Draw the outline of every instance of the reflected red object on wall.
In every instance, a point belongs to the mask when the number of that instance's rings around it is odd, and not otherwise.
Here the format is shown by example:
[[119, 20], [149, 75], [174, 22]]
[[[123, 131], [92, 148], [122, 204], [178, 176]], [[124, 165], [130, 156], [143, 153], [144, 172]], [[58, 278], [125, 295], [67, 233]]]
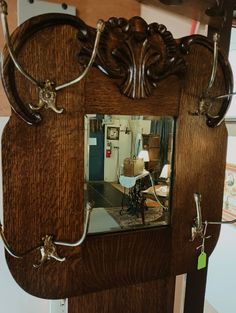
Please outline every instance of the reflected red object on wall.
[[111, 157], [112, 149], [112, 144], [109, 142], [107, 142], [106, 147], [106, 158], [110, 158]]

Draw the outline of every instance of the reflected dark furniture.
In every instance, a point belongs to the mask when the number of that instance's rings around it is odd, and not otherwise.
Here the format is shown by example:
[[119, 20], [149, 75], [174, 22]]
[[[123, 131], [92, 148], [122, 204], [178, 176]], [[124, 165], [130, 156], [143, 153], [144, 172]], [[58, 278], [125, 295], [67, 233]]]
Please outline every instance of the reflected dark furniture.
[[[145, 170], [144, 170], [142, 174], [132, 177], [124, 176], [120, 176], [119, 180], [120, 184], [124, 187], [124, 194], [127, 189], [128, 189], [128, 197], [125, 204], [122, 201], [122, 208], [120, 212], [121, 216], [123, 214], [124, 210], [126, 210], [128, 214], [137, 216], [137, 218], [140, 214], [142, 218], [143, 225], [145, 225], [145, 214], [144, 199], [142, 195], [142, 190], [144, 190], [145, 186], [145, 182], [144, 180], [149, 177], [149, 172]], [[127, 206], [127, 209], [124, 209], [124, 206]]]

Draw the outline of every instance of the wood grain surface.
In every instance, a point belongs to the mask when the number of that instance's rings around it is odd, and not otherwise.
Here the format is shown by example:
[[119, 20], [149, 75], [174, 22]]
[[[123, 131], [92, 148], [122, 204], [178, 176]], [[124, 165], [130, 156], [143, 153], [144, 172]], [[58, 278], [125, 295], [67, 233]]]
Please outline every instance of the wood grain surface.
[[[13, 249], [19, 252], [23, 252], [41, 243], [41, 238], [48, 234], [55, 235], [58, 240], [75, 241], [79, 239], [83, 226], [83, 210], [77, 210], [83, 203], [83, 161], [81, 152], [83, 148], [83, 86], [83, 82], [58, 93], [57, 105], [65, 109], [64, 114], [58, 115], [49, 110], [42, 112], [42, 121], [39, 127], [30, 127], [13, 113], [3, 135], [3, 145], [5, 152], [3, 159], [4, 197], [8, 204], [4, 205], [4, 217], [6, 234]], [[81, 69], [77, 61], [77, 54], [79, 50], [79, 43], [77, 39], [78, 30], [73, 25], [59, 25], [55, 27], [46, 27], [33, 38], [23, 45], [21, 54], [18, 55], [19, 61], [36, 79], [43, 80], [48, 77], [60, 84], [77, 76]], [[32, 265], [39, 262], [41, 254], [37, 250], [25, 260], [21, 260], [12, 266], [18, 272], [16, 280], [24, 280], [20, 283], [27, 291], [29, 282], [37, 287], [36, 295], [40, 296], [44, 294], [54, 298], [58, 292], [62, 296], [69, 286], [67, 280], [61, 277], [73, 277], [73, 270], [67, 273], [67, 264], [55, 262], [51, 273], [50, 266], [34, 270]], [[13, 75], [18, 96], [26, 107], [29, 102], [37, 102], [37, 89], [18, 72], [14, 70]], [[80, 248], [60, 252], [61, 256], [70, 258], [78, 274], [80, 267], [76, 265], [80, 258]], [[73, 260], [73, 250], [76, 254], [76, 260]], [[7, 206], [11, 212], [7, 215]], [[28, 21], [23, 27], [28, 27]], [[26, 275], [30, 280], [25, 281]], [[13, 186], [9, 190], [8, 186]], [[30, 273], [29, 277], [26, 273]]]
[[[62, 264], [52, 260], [38, 269], [31, 267], [38, 259], [40, 253], [36, 252], [24, 259], [15, 259], [6, 254], [9, 269], [20, 286], [33, 295], [45, 298], [62, 298], [79, 295], [73, 312], [111, 312], [116, 303], [115, 296], [122, 302], [115, 312], [125, 312], [126, 299], [131, 296], [138, 301], [126, 312], [140, 312], [145, 302], [150, 300], [150, 312], [154, 312], [154, 306], [161, 306], [163, 312], [171, 312], [172, 306], [175, 275], [196, 270], [199, 240], [190, 243], [191, 231], [196, 212], [193, 196], [193, 192], [200, 192], [202, 196], [203, 220], [221, 220], [227, 134], [224, 124], [216, 128], [209, 128], [206, 123], [206, 117], [193, 115], [198, 107], [198, 100], [207, 85], [211, 73], [212, 51], [198, 43], [191, 46], [188, 54], [183, 54], [187, 67], [186, 76], [181, 80], [175, 76], [170, 76], [161, 82], [150, 97], [142, 100], [128, 98], [120, 93], [115, 83], [94, 67], [84, 81], [58, 93], [58, 106], [65, 107], [65, 113], [57, 115], [49, 111], [42, 111], [42, 121], [36, 126], [30, 126], [13, 114], [4, 131], [2, 146], [3, 158], [4, 217], [6, 236], [14, 250], [22, 252], [40, 243], [41, 238], [47, 234], [53, 234], [57, 240], [75, 241], [80, 236], [83, 228], [84, 204], [84, 143], [83, 118], [85, 113], [154, 115], [168, 115], [176, 117], [176, 126], [171, 207], [171, 226], [118, 233], [95, 235], [89, 235], [81, 248], [67, 248], [59, 249], [59, 254], [68, 258]], [[19, 60], [39, 80], [49, 76], [59, 83], [70, 79], [81, 70], [76, 57], [80, 49], [76, 28], [70, 25], [48, 25], [28, 39], [18, 52]], [[24, 104], [37, 98], [35, 88], [14, 70], [14, 79], [18, 94]], [[223, 69], [219, 67], [212, 95], [225, 92], [228, 88]], [[219, 226], [209, 226], [208, 232], [213, 236], [206, 243], [207, 254], [211, 253], [218, 239]], [[213, 112], [217, 113], [222, 103], [215, 104]], [[149, 295], [152, 289], [157, 296], [154, 301]], [[9, 88], [7, 92], [14, 98], [14, 92]], [[9, 72], [5, 66], [5, 76]], [[144, 301], [144, 293], [149, 294]], [[105, 305], [101, 305], [109, 298]]]
[[157, 313], [172, 313], [173, 311], [174, 288], [175, 284], [175, 277], [168, 277], [170, 278], [159, 279], [158, 282], [151, 282], [139, 284], [132, 286], [118, 288], [89, 294], [82, 297], [70, 298], [68, 303], [70, 313], [108, 313], [112, 312], [121, 313], [125, 312], [134, 313], [154, 312]]

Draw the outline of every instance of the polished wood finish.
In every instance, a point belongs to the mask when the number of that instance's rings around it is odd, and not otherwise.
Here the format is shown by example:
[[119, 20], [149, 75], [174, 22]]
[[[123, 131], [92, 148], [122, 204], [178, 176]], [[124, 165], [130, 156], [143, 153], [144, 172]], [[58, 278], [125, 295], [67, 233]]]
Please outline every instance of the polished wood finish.
[[185, 300], [184, 309], [184, 313], [195, 313], [204, 312], [205, 297], [205, 293], [207, 278], [207, 268], [197, 272], [188, 273], [187, 276], [186, 281]]
[[[154, 88], [158, 87], [158, 84], [167, 77], [174, 74], [183, 76], [186, 68], [183, 58], [178, 52], [178, 46], [171, 33], [167, 30], [165, 26], [157, 23], [153, 23], [149, 25], [140, 17], [134, 17], [129, 20], [122, 18], [110, 18], [106, 24], [105, 31], [102, 38], [99, 50], [99, 54], [95, 65], [111, 78], [115, 79], [121, 93], [133, 99], [137, 99], [149, 97], [153, 92]], [[83, 59], [85, 55], [90, 56], [92, 52], [92, 46], [91, 41], [94, 37], [82, 30], [80, 38], [85, 44], [80, 54]]]
[[[78, 157], [83, 149], [83, 82], [77, 85], [66, 89], [59, 93], [57, 103], [65, 109], [64, 113], [58, 115], [49, 110], [41, 111], [42, 118], [40, 126], [31, 127], [13, 113], [3, 135], [3, 146], [6, 153], [3, 159], [3, 181], [4, 197], [7, 201], [4, 205], [4, 221], [6, 234], [13, 249], [19, 252], [23, 252], [41, 243], [41, 239], [47, 234], [55, 234], [58, 239], [72, 241], [79, 239], [83, 228], [83, 211], [77, 209], [83, 205], [84, 194], [83, 189], [83, 159]], [[68, 17], [69, 21], [53, 26], [53, 14], [46, 18], [51, 22], [28, 41], [21, 45], [21, 51], [18, 55], [19, 62], [37, 79], [43, 80], [49, 76], [57, 82], [62, 83], [77, 76], [82, 71], [76, 58], [80, 48], [77, 36], [79, 28], [72, 24], [74, 17]], [[67, 264], [54, 261], [53, 269], [49, 267], [34, 269], [32, 264], [37, 264], [40, 259], [40, 251], [31, 253], [26, 259], [12, 264], [12, 270], [17, 272], [16, 279], [24, 289], [28, 290], [30, 284], [37, 286], [35, 295], [48, 297], [63, 296], [70, 283], [65, 277], [73, 277], [73, 270], [67, 273]], [[10, 64], [10, 73], [11, 77], [4, 82], [5, 86], [10, 80], [17, 89], [16, 100], [21, 99], [16, 105], [21, 105], [23, 112], [28, 112], [27, 103], [37, 101], [37, 88], [27, 80]], [[81, 257], [81, 248], [76, 248], [67, 252], [59, 249], [59, 255], [68, 257], [68, 263], [74, 266], [78, 275], [81, 267], [77, 265]], [[26, 35], [31, 36], [28, 31], [29, 21], [20, 30], [27, 29]], [[7, 214], [7, 206], [12, 213]], [[10, 142], [14, 143], [12, 147], [8, 147]], [[76, 287], [73, 294], [80, 290]], [[34, 21], [42, 21], [39, 17]], [[68, 292], [68, 296], [71, 292], [70, 286]], [[11, 100], [12, 95], [7, 94]], [[20, 227], [20, 233], [16, 230]], [[10, 104], [14, 106], [14, 101]], [[17, 155], [17, 160], [13, 161]], [[28, 276], [29, 280], [24, 280]]]
[[69, 299], [69, 313], [107, 313], [114, 312], [121, 313], [125, 312], [134, 313], [142, 313], [146, 312], [161, 313], [172, 313], [173, 311], [174, 288], [175, 284], [175, 277], [167, 277], [154, 282], [143, 283], [126, 287], [117, 288], [89, 294], [84, 296]]
[[[175, 151], [174, 155], [173, 182], [171, 193], [171, 226], [118, 233], [89, 235], [82, 247], [58, 249], [59, 254], [67, 258], [65, 263], [50, 261], [37, 270], [31, 266], [38, 261], [39, 253], [34, 252], [24, 259], [15, 259], [6, 254], [9, 269], [20, 286], [33, 295], [46, 298], [62, 298], [79, 295], [77, 299], [78, 305], [86, 303], [84, 312], [88, 312], [92, 300], [100, 307], [102, 302], [98, 298], [99, 293], [104, 300], [109, 298], [108, 305], [101, 308], [101, 312], [105, 313], [116, 303], [115, 296], [126, 299], [130, 295], [135, 299], [139, 298], [141, 292], [140, 305], [145, 305], [144, 295], [154, 288], [156, 293], [171, 288], [167, 297], [163, 291], [151, 305], [150, 313], [154, 312], [154, 306], [159, 307], [160, 312], [171, 312], [173, 297], [174, 275], [196, 270], [199, 240], [190, 243], [191, 231], [196, 212], [193, 196], [193, 192], [200, 192], [202, 196], [203, 220], [221, 220], [227, 134], [224, 123], [215, 129], [208, 126], [206, 117], [193, 114], [198, 108], [199, 98], [207, 87], [211, 71], [212, 48], [203, 41], [192, 41], [187, 54], [182, 49], [179, 41], [178, 51], [187, 65], [185, 75], [181, 80], [175, 75], [171, 75], [162, 80], [147, 99], [132, 99], [119, 92], [116, 83], [97, 68], [91, 70], [84, 81], [58, 93], [58, 106], [67, 110], [61, 115], [57, 115], [51, 111], [41, 111], [41, 118], [36, 118], [37, 125], [30, 126], [13, 113], [3, 135], [3, 175], [4, 197], [4, 220], [6, 236], [14, 250], [22, 252], [39, 244], [43, 236], [50, 233], [58, 240], [74, 241], [80, 237], [83, 228], [84, 206], [84, 143], [83, 118], [85, 113], [154, 115], [161, 116], [168, 115], [176, 117]], [[57, 14], [36, 18], [21, 27], [14, 33], [14, 41], [20, 62], [35, 77], [41, 80], [52, 77], [59, 84], [76, 76], [81, 70], [77, 57], [83, 43], [80, 36], [78, 41], [78, 26], [70, 22], [73, 17], [58, 18]], [[7, 61], [4, 65], [4, 82], [8, 96], [14, 108], [19, 107], [24, 114], [25, 103], [37, 98], [35, 88], [12, 67], [6, 52]], [[229, 66], [222, 61], [217, 72], [217, 79], [211, 92], [212, 95], [227, 92], [232, 80], [225, 73]], [[205, 245], [209, 256], [218, 240], [219, 227], [211, 225], [208, 230], [212, 237]], [[94, 30], [79, 20], [79, 25], [94, 38]], [[218, 113], [222, 107], [222, 102], [218, 102], [213, 112]], [[34, 123], [34, 117], [30, 111], [28, 122]], [[119, 312], [124, 312], [125, 303], [121, 303]], [[141, 312], [138, 304], [131, 312]], [[32, 29], [26, 33], [28, 37], [23, 40], [25, 30]]]

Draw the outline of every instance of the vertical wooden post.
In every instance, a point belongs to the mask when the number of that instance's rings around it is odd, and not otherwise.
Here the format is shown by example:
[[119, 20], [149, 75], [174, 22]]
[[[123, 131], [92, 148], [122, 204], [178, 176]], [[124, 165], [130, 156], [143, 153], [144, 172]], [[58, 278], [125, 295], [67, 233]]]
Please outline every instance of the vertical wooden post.
[[184, 309], [184, 313], [199, 313], [203, 312], [204, 308], [204, 303], [206, 286], [207, 276], [207, 268], [199, 271], [193, 272], [187, 274], [186, 284], [185, 301]]

